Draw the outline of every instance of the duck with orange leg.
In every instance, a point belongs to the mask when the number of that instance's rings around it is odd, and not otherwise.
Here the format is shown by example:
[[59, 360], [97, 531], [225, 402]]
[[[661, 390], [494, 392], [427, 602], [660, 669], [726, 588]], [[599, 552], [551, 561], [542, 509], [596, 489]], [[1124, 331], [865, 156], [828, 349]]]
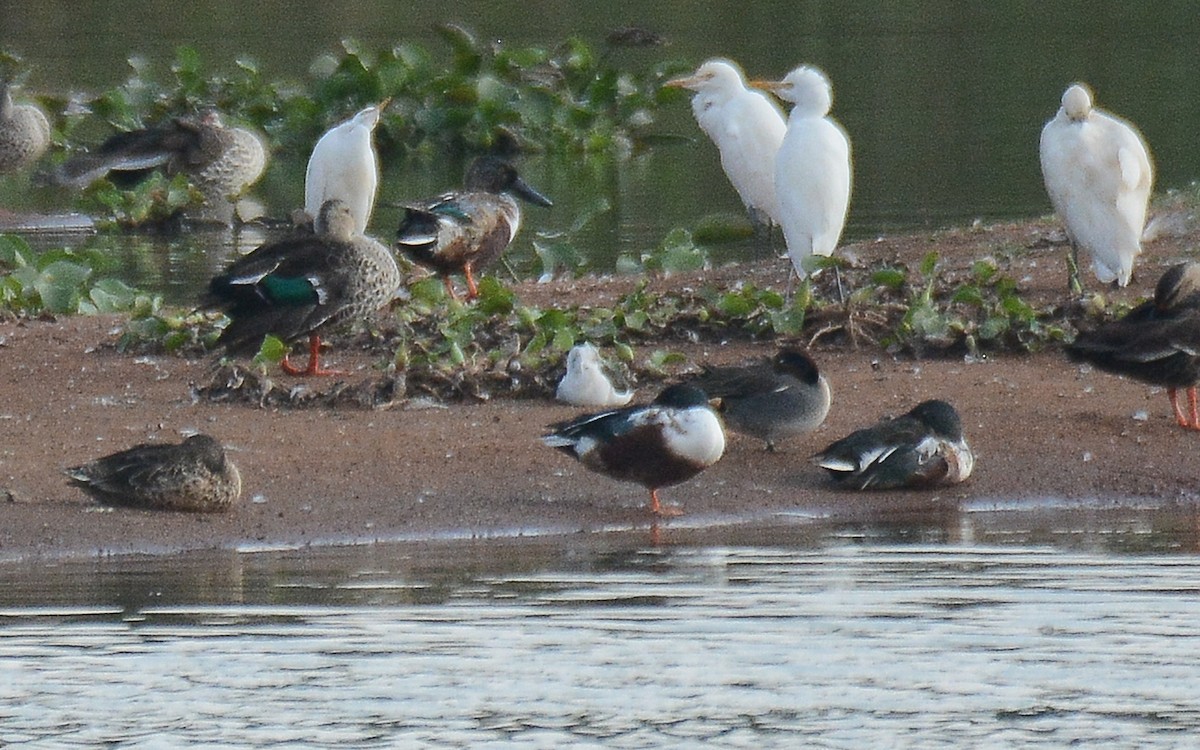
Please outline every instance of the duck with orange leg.
[[682, 511], [677, 507], [663, 507], [657, 493], [660, 488], [685, 482], [716, 463], [725, 451], [725, 435], [721, 420], [710, 406], [704, 391], [688, 385], [673, 385], [663, 390], [652, 403], [582, 416], [574, 420], [550, 425], [551, 432], [542, 438], [545, 445], [561, 450], [579, 460], [586, 468], [616, 479], [640, 484], [650, 491], [650, 511], [656, 516], [680, 515]]
[[[1105, 372], [1127, 376], [1146, 383], [1165, 387], [1178, 425], [1186, 429], [1200, 430], [1200, 416], [1197, 403], [1197, 386], [1200, 382], [1200, 263], [1191, 262], [1175, 265], [1164, 273], [1157, 284], [1153, 298], [1137, 306], [1122, 318], [1081, 334], [1065, 348], [1071, 361], [1088, 363]], [[1187, 390], [1188, 410], [1186, 415], [1178, 401], [1179, 389]]]
[[356, 233], [354, 215], [346, 204], [337, 199], [324, 202], [317, 218], [315, 234], [302, 232], [259, 248], [234, 262], [225, 272], [211, 280], [207, 305], [224, 308], [231, 320], [216, 342], [232, 353], [251, 351], [261, 345], [264, 336], [271, 333], [287, 342], [309, 336], [309, 360], [306, 368], [293, 367], [286, 355], [280, 365], [290, 375], [315, 376], [341, 374], [320, 367], [321, 330], [371, 315], [391, 301], [403, 280], [390, 250], [378, 241]]
[[521, 209], [514, 195], [534, 204], [546, 207], [554, 205], [550, 200], [525, 182], [512, 165], [496, 157], [486, 156], [476, 159], [468, 169], [462, 191], [448, 193], [432, 199], [403, 206], [406, 212], [397, 232], [397, 246], [413, 261], [431, 269], [442, 277], [448, 293], [458, 299], [449, 275], [461, 272], [465, 277], [468, 289], [468, 300], [476, 299], [478, 295], [475, 273], [483, 270], [500, 258], [520, 229]]

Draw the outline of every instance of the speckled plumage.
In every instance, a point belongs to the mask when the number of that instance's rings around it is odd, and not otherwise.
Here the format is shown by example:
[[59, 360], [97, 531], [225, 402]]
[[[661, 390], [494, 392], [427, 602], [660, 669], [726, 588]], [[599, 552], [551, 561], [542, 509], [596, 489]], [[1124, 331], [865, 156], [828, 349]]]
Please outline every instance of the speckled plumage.
[[232, 219], [234, 201], [262, 176], [267, 160], [267, 151], [261, 138], [250, 130], [225, 126], [217, 112], [209, 111], [197, 118], [179, 117], [151, 128], [115, 134], [93, 151], [73, 156], [60, 167], [54, 178], [60, 184], [81, 188], [106, 175], [122, 175], [118, 182], [137, 181], [156, 168], [169, 176], [185, 172], [205, 198], [198, 218], [228, 222]]
[[392, 298], [403, 280], [389, 248], [375, 240], [356, 233], [354, 216], [344, 202], [332, 199], [323, 205], [313, 234], [303, 233], [263, 246], [234, 262], [224, 273], [211, 280], [207, 304], [226, 308], [231, 321], [217, 341], [233, 353], [256, 349], [266, 334], [273, 334], [287, 341], [310, 335], [310, 369], [304, 374], [321, 374], [314, 355], [319, 347], [319, 330], [372, 315]]
[[550, 207], [552, 202], [524, 182], [512, 166], [496, 157], [480, 157], [473, 162], [466, 175], [463, 191], [447, 193], [436, 198], [403, 206], [406, 211], [397, 232], [397, 245], [415, 262], [430, 268], [442, 276], [449, 294], [456, 296], [448, 274], [461, 272], [465, 275], [471, 300], [478, 296], [473, 273], [487, 267], [499, 258], [518, 232], [521, 218], [520, 206], [509, 192], [535, 204]]
[[[1167, 270], [1159, 280], [1153, 298], [1136, 307], [1121, 319], [1082, 333], [1065, 350], [1073, 361], [1089, 363], [1106, 372], [1128, 376], [1146, 383], [1166, 387], [1176, 420], [1181, 427], [1200, 431], [1200, 415], [1197, 408], [1197, 386], [1200, 382], [1200, 263], [1181, 263]], [[1188, 391], [1189, 413], [1185, 415], [1178, 402], [1177, 391], [1182, 388]]]
[[35, 104], [17, 104], [12, 100], [10, 85], [6, 82], [0, 82], [0, 174], [15, 172], [27, 168], [39, 159], [49, 146], [50, 140], [50, 128], [46, 117]]
[[687, 381], [703, 390], [711, 397], [720, 401], [719, 411], [730, 429], [765, 441], [768, 449], [773, 450], [776, 442], [814, 430], [823, 423], [831, 404], [831, 392], [827, 381], [808, 354], [798, 349], [782, 349], [774, 357], [742, 366], [705, 367], [703, 371]]
[[813, 461], [826, 470], [835, 481], [854, 489], [892, 489], [906, 487], [927, 487], [962, 482], [971, 475], [974, 464], [974, 456], [963, 434], [961, 420], [953, 406], [942, 400], [929, 400], [919, 404], [903, 416], [892, 419], [886, 419], [871, 427], [858, 430], [835, 442], [813, 456]]
[[238, 469], [226, 456], [220, 444], [210, 436], [199, 434], [190, 437], [179, 444], [141, 444], [65, 471], [71, 484], [83, 490], [101, 504], [160, 510], [198, 512], [220, 512], [228, 510], [241, 494], [241, 478]]
[[717, 462], [724, 453], [725, 438], [720, 419], [708, 404], [704, 392], [689, 385], [674, 385], [667, 388], [650, 404], [608, 411], [550, 425], [551, 432], [542, 438], [545, 445], [558, 449], [574, 457], [591, 470], [619, 480], [638, 483], [651, 491], [650, 511], [657, 515], [671, 515], [678, 512], [663, 509], [657, 495], [657, 489], [686, 481]]

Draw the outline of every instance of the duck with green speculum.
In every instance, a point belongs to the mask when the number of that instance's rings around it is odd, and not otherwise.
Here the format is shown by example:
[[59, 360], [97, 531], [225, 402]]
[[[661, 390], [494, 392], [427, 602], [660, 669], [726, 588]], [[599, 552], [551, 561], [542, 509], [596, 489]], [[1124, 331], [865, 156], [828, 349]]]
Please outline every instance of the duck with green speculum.
[[457, 298], [449, 275], [462, 272], [466, 279], [469, 300], [478, 298], [478, 290], [474, 275], [499, 259], [518, 232], [521, 220], [521, 209], [514, 195], [534, 204], [546, 207], [553, 206], [551, 201], [524, 181], [512, 165], [496, 157], [485, 156], [476, 159], [467, 170], [463, 190], [404, 206], [406, 212], [397, 232], [397, 246], [415, 262], [432, 269], [442, 277], [448, 293]]
[[640, 484], [650, 491], [650, 512], [657, 516], [679, 515], [682, 511], [676, 507], [663, 507], [657, 494], [658, 489], [687, 481], [718, 461], [725, 451], [725, 435], [721, 420], [710, 406], [704, 392], [692, 386], [679, 384], [665, 388], [652, 403], [597, 413], [550, 425], [551, 432], [542, 438], [544, 445], [558, 449], [580, 461], [586, 468], [616, 479]]
[[354, 215], [346, 204], [337, 199], [324, 202], [315, 223], [315, 233], [299, 232], [290, 237], [261, 247], [234, 262], [225, 272], [210, 281], [207, 305], [224, 308], [231, 320], [216, 342], [234, 354], [258, 349], [265, 335], [272, 334], [288, 342], [307, 336], [309, 341], [309, 360], [306, 368], [293, 367], [286, 355], [280, 366], [290, 375], [331, 375], [340, 373], [320, 367], [320, 331], [372, 315], [392, 299], [403, 280], [390, 250], [377, 240], [356, 233]]
[[237, 467], [227, 458], [221, 445], [211, 436], [196, 433], [179, 444], [141, 444], [64, 471], [71, 484], [81, 489], [102, 505], [174, 511], [201, 512], [222, 512], [228, 510], [241, 494], [241, 478]]
[[[1153, 298], [1137, 306], [1122, 318], [1081, 334], [1065, 349], [1071, 361], [1088, 363], [1106, 372], [1127, 376], [1146, 383], [1165, 387], [1178, 425], [1186, 429], [1200, 430], [1200, 415], [1198, 409], [1197, 387], [1200, 382], [1200, 263], [1180, 263], [1167, 270], [1158, 281]], [[1189, 409], [1186, 415], [1178, 402], [1179, 389], [1186, 389]]]

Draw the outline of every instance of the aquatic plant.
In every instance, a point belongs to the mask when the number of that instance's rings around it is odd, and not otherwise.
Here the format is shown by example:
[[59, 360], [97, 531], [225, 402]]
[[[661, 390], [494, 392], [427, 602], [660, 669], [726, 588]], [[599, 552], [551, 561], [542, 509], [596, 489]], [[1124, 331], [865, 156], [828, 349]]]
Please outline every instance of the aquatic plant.
[[0, 234], [0, 309], [11, 314], [33, 315], [44, 313], [63, 314], [87, 314], [124, 312], [148, 303], [150, 298], [115, 278], [100, 275], [111, 271], [111, 260], [98, 251], [59, 249], [35, 252], [24, 238], [14, 235]]

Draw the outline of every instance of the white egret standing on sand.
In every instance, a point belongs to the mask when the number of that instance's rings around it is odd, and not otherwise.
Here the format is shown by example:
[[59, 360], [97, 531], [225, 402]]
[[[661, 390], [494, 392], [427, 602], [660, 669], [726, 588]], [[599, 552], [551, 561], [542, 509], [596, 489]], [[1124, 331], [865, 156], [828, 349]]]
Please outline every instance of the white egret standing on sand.
[[775, 158], [788, 127], [782, 109], [765, 94], [747, 87], [741, 70], [735, 63], [722, 59], [712, 59], [705, 62], [691, 75], [666, 81], [666, 86], [683, 88], [693, 91], [692, 108], [697, 123], [718, 148], [723, 169], [756, 225], [779, 224], [780, 209], [775, 186]]
[[832, 90], [827, 78], [819, 69], [800, 65], [779, 82], [752, 82], [753, 86], [774, 92], [782, 99], [793, 103], [784, 139], [776, 157], [775, 184], [781, 212], [780, 220], [792, 264], [798, 277], [803, 280], [809, 274], [809, 258], [814, 255], [830, 256], [837, 245], [845, 224], [851, 191], [851, 156], [849, 139], [842, 126], [828, 116], [832, 103]]
[[378, 159], [372, 141], [372, 136], [386, 102], [364, 108], [353, 117], [330, 129], [320, 138], [314, 147], [307, 166], [305, 182], [305, 212], [315, 218], [326, 201], [335, 199], [346, 203], [354, 217], [357, 234], [365, 233], [375, 202], [379, 171]]
[[1147, 147], [1139, 132], [1128, 122], [1092, 106], [1091, 92], [1084, 84], [1069, 86], [1063, 95], [1058, 113], [1043, 128], [1040, 143], [1040, 159], [1045, 185], [1055, 211], [1064, 223], [1073, 248], [1069, 257], [1070, 287], [1075, 293], [1082, 293], [1078, 270], [1078, 249], [1082, 247], [1090, 252], [1094, 274], [1103, 283], [1117, 282], [1122, 288], [1129, 283], [1135, 258], [1141, 251], [1141, 238], [1145, 225], [1149, 197], [1153, 182], [1153, 169]]

